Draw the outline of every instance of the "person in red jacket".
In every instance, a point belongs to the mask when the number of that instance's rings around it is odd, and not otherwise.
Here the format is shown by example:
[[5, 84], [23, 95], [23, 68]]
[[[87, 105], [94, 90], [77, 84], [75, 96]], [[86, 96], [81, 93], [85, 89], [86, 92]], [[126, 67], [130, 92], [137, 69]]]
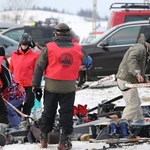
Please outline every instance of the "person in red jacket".
[[45, 85], [44, 90], [44, 110], [41, 117], [39, 121], [39, 126], [41, 133], [41, 140], [40, 140], [42, 148], [47, 148], [48, 138], [48, 133], [52, 131], [58, 106], [60, 106], [59, 112], [60, 116], [59, 124], [60, 128], [60, 138], [58, 148], [58, 150], [67, 150], [71, 149], [72, 145], [69, 138], [73, 131], [73, 108], [75, 97], [76, 85], [76, 81], [79, 75], [80, 67], [83, 63], [87, 69], [91, 67], [92, 63], [92, 59], [85, 52], [79, 44], [72, 42], [70, 35], [70, 29], [68, 25], [64, 23], [60, 23], [55, 26], [55, 36], [52, 40], [52, 42], [47, 43], [45, 48], [40, 55], [37, 62], [34, 73], [33, 87], [33, 91], [40, 89], [40, 82], [44, 72]]
[[32, 91], [32, 80], [34, 72], [35, 65], [38, 57], [40, 53], [38, 52], [40, 51], [36, 51], [33, 49], [35, 46], [35, 45], [30, 35], [26, 33], [24, 33], [20, 39], [19, 44], [19, 49], [11, 53], [10, 65], [9, 66], [10, 70], [14, 76], [14, 81], [18, 83], [21, 83], [25, 89], [26, 93], [26, 101], [23, 106], [23, 110], [22, 110], [24, 114], [30, 115], [32, 107], [34, 106], [34, 101], [35, 97], [33, 92]]

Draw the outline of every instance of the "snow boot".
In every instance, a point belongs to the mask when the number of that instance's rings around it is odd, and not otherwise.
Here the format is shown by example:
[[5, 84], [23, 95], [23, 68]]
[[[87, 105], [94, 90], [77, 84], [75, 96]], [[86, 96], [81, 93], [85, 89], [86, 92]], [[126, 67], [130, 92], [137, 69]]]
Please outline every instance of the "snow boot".
[[61, 129], [60, 131], [60, 138], [58, 148], [58, 150], [70, 150], [72, 147], [72, 145], [69, 135], [66, 135]]
[[129, 130], [128, 124], [125, 120], [124, 122], [121, 122], [120, 125], [120, 129], [121, 137], [123, 138], [127, 138], [129, 135], [128, 128]]
[[48, 144], [48, 134], [46, 133], [41, 133], [40, 144], [41, 142], [41, 148], [47, 148]]
[[112, 122], [111, 124], [110, 122], [109, 129], [109, 133], [110, 137], [115, 138], [119, 138], [119, 132], [117, 122]]

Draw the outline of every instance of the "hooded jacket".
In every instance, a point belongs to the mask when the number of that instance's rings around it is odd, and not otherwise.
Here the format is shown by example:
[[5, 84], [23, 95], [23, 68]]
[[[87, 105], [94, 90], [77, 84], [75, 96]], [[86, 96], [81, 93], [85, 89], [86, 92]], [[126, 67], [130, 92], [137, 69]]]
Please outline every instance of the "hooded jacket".
[[120, 64], [116, 77], [122, 80], [124, 80], [133, 83], [138, 83], [138, 81], [136, 77], [137, 73], [140, 73], [144, 78], [145, 76], [145, 72], [147, 67], [148, 57], [149, 56], [148, 52], [148, 48], [146, 44], [144, 35], [142, 33], [137, 43], [129, 48], [125, 54]]

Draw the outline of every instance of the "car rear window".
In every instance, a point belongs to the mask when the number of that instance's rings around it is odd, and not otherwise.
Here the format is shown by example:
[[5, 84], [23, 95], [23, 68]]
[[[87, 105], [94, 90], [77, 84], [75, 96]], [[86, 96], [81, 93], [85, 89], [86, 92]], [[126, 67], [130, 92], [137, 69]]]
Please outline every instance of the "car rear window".
[[130, 16], [126, 16], [124, 22], [138, 21], [144, 20], [148, 20], [150, 16], [150, 15], [142, 15], [144, 16], [140, 15], [128, 15]]
[[48, 38], [52, 37], [53, 33], [53, 30], [50, 30], [49, 28], [49, 30], [45, 28], [35, 28], [33, 29], [26, 29], [26, 32], [31, 35], [32, 38], [35, 39], [40, 38], [38, 37], [43, 38]]

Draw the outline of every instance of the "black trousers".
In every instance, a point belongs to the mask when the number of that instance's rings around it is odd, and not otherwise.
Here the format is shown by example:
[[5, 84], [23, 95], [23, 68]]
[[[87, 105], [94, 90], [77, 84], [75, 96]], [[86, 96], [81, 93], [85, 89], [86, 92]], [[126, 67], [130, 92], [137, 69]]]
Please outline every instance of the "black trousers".
[[3, 101], [1, 94], [0, 96], [0, 123], [3, 123], [8, 124], [9, 122], [8, 123], [7, 113], [7, 109], [5, 105], [4, 100]]
[[34, 102], [35, 96], [33, 92], [32, 91], [32, 87], [24, 87], [26, 92], [26, 101], [23, 106], [23, 113], [28, 114], [26, 115], [30, 115], [32, 107], [34, 106]]
[[73, 131], [73, 112], [75, 96], [75, 92], [68, 93], [66, 94], [52, 93], [45, 90], [44, 93], [44, 111], [43, 111], [41, 119], [39, 121], [39, 127], [42, 133], [48, 133], [53, 130], [53, 125], [55, 120], [55, 116], [57, 112], [58, 105], [58, 103], [60, 107], [59, 111], [60, 117], [59, 123], [60, 127], [64, 130], [64, 133], [68, 135], [72, 133]]

